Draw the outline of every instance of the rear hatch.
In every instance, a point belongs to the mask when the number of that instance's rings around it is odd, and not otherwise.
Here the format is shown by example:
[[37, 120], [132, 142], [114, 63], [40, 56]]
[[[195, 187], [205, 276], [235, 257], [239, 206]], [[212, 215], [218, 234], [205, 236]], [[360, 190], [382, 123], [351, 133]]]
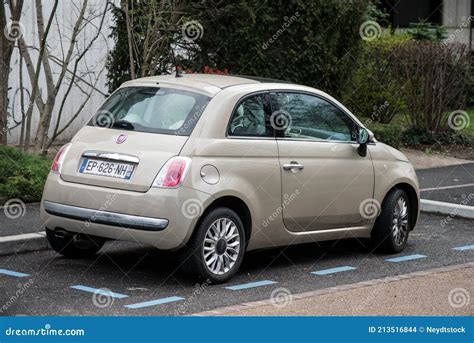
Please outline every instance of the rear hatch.
[[[150, 133], [127, 131], [90, 126], [86, 126], [76, 135], [67, 154], [61, 170], [61, 178], [65, 181], [105, 187], [144, 192], [149, 189], [160, 169], [168, 159], [179, 154], [188, 137]], [[87, 166], [81, 168], [85, 162], [104, 162], [103, 169], [113, 168], [111, 177], [107, 172], [96, 170], [98, 175], [87, 173]], [[132, 169], [129, 178], [122, 178], [115, 171], [128, 167]], [[126, 141], [119, 144], [117, 140], [119, 136]], [[94, 172], [91, 167], [89, 172]]]
[[61, 178], [66, 181], [90, 185], [143, 192], [149, 189], [160, 169], [170, 158], [179, 154], [211, 98], [196, 92], [164, 86], [152, 85], [154, 86], [131, 86], [121, 88], [112, 95], [84, 128], [75, 136], [62, 164]]

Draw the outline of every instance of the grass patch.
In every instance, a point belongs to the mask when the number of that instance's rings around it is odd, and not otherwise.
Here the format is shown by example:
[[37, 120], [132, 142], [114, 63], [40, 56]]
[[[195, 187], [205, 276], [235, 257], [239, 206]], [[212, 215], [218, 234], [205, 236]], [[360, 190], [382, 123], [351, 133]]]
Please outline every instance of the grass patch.
[[474, 109], [471, 109], [466, 111], [468, 113], [470, 121], [469, 120], [469, 125], [464, 129], [461, 131], [472, 138], [474, 138]]
[[46, 179], [48, 175], [52, 161], [52, 159], [40, 156], [25, 153], [16, 148], [0, 146], [0, 205], [9, 199], [18, 198], [25, 202], [35, 202], [40, 201]]

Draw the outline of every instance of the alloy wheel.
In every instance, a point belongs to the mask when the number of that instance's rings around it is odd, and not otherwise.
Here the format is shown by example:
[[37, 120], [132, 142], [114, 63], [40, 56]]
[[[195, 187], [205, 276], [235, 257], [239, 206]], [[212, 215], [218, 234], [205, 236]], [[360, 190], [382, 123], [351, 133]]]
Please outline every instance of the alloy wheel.
[[222, 275], [230, 271], [234, 267], [239, 255], [241, 246], [241, 239], [239, 231], [235, 223], [230, 218], [219, 218], [212, 223], [207, 230], [204, 240], [203, 247], [203, 255], [206, 266], [210, 272], [216, 275]]
[[401, 246], [405, 241], [408, 234], [408, 208], [407, 201], [403, 197], [399, 197], [396, 202], [396, 204], [392, 216], [392, 232], [395, 244]]

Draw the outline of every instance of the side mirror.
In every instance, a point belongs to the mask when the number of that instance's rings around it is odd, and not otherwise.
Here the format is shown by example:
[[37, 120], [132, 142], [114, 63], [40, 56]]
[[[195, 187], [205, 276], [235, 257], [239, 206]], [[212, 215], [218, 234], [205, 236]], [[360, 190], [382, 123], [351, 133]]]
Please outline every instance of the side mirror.
[[368, 131], [364, 128], [360, 128], [357, 135], [357, 141], [360, 145], [367, 144], [369, 140], [369, 135]]
[[364, 128], [360, 128], [358, 131], [357, 136], [357, 141], [359, 145], [358, 150], [359, 155], [363, 157], [367, 156], [367, 144], [373, 140], [374, 136], [372, 132]]

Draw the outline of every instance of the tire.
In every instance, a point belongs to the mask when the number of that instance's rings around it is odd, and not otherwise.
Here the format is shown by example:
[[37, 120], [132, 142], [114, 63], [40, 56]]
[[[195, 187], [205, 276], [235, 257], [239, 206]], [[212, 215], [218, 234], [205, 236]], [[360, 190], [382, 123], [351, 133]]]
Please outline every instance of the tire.
[[82, 234], [77, 234], [63, 231], [59, 237], [53, 230], [46, 228], [46, 234], [49, 244], [55, 251], [68, 258], [83, 258], [91, 256], [98, 252], [101, 249], [105, 242], [104, 238]]
[[[245, 251], [246, 244], [246, 240], [243, 223], [239, 217], [232, 209], [221, 207], [212, 210], [204, 216], [196, 228], [187, 248], [181, 256], [183, 269], [186, 273], [194, 276], [201, 280], [216, 284], [225, 282], [231, 278], [238, 270], [242, 262]], [[214, 262], [211, 260], [215, 258]]]
[[397, 253], [403, 251], [406, 247], [411, 225], [410, 208], [410, 203], [408, 197], [404, 191], [399, 189], [394, 189], [388, 193], [383, 202], [380, 214], [376, 220], [371, 236], [372, 242], [375, 249], [381, 251], [389, 253]]

